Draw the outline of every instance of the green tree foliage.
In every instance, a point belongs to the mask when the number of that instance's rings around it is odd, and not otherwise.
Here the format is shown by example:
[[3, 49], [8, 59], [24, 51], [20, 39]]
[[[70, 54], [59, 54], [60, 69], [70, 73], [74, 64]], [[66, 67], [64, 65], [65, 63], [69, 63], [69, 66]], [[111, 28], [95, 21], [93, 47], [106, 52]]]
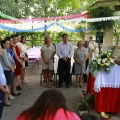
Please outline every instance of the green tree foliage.
[[19, 12], [17, 4], [16, 5], [15, 0], [0, 0], [0, 12], [1, 12], [5, 14], [9, 15], [13, 17], [17, 16]]
[[[9, 15], [16, 18], [28, 18], [29, 16], [33, 16], [33, 18], [41, 18], [45, 17], [60, 16], [72, 14], [77, 14], [82, 13], [80, 12], [86, 9], [86, 7], [87, 7], [96, 1], [98, 0], [0, 0], [0, 12], [4, 13], [5, 14]], [[33, 36], [34, 41], [34, 45], [41, 44], [43, 40], [45, 34], [43, 33], [45, 32], [42, 32], [38, 33], [22, 33], [20, 34], [25, 34], [25, 37], [26, 35], [28, 40], [30, 40]], [[48, 30], [48, 35], [50, 35], [52, 37], [53, 43], [59, 42], [61, 39], [61, 34], [64, 32], [58, 32], [60, 33], [54, 32], [49, 32]], [[78, 33], [69, 33], [70, 35], [70, 39], [71, 39], [75, 42], [80, 39], [80, 34]], [[34, 12], [32, 12], [30, 11], [30, 7], [34, 7]], [[0, 35], [4, 37], [4, 33], [0, 33], [2, 34]], [[8, 32], [7, 35], [12, 34]], [[28, 43], [31, 44], [30, 42]]]
[[[91, 18], [98, 18], [105, 17], [109, 17], [113, 16], [113, 15], [115, 11], [110, 8], [108, 7], [110, 6], [101, 6], [103, 7], [98, 7], [89, 9], [89, 14]], [[113, 27], [114, 23], [114, 21], [112, 20], [108, 21], [104, 21], [96, 22], [92, 22], [90, 23], [92, 27], [93, 26], [102, 25], [97, 28], [95, 28], [95, 31], [99, 31], [109, 29]]]
[[[96, 1], [98, 0], [0, 0], [0, 11], [5, 14], [10, 15], [14, 17], [21, 18], [29, 18], [27, 17], [31, 15], [35, 18], [43, 17], [47, 17], [63, 15], [71, 14], [76, 13], [80, 13], [83, 9], [84, 11], [86, 7], [90, 5]], [[34, 7], [34, 11], [35, 12], [31, 13], [30, 8], [31, 6]]]
[[[79, 33], [70, 33], [63, 31], [59, 32], [55, 32], [54, 30], [54, 32], [50, 31], [48, 31], [48, 36], [50, 36], [52, 40], [52, 43], [56, 43], [54, 44], [61, 42], [62, 41], [61, 37], [63, 33], [67, 33], [69, 36], [69, 40], [74, 44], [76, 44], [77, 41], [81, 39], [81, 35], [80, 37]], [[16, 33], [19, 34], [26, 36], [27, 40], [27, 44], [28, 46], [32, 46], [32, 37], [33, 39], [33, 44], [34, 46], [41, 45], [44, 43], [44, 37], [45, 39], [44, 32], [37, 32], [31, 33], [25, 32], [27, 33]], [[5, 37], [10, 36], [14, 33], [6, 31], [0, 31], [0, 37], [2, 37], [2, 39], [5, 39]]]

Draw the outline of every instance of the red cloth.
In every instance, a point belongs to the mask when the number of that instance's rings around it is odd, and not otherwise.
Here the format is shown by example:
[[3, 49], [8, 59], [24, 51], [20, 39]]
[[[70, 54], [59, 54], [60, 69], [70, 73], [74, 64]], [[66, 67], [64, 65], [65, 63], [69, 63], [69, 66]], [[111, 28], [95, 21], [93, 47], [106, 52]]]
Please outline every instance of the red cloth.
[[120, 113], [120, 89], [116, 88], [101, 88], [100, 92], [98, 93], [95, 92], [93, 88], [94, 88], [94, 86], [95, 78], [91, 75], [93, 74], [89, 73], [88, 78], [87, 89], [87, 93], [94, 93], [95, 95], [95, 106], [96, 112], [109, 112], [116, 113]]
[[[53, 120], [80, 120], [80, 118], [74, 113], [69, 111], [66, 111], [66, 115], [65, 115], [64, 109], [60, 108], [57, 112]], [[16, 118], [16, 120], [25, 120], [25, 116], [19, 116]], [[48, 120], [47, 116], [45, 120]], [[38, 120], [40, 120], [40, 118]], [[50, 120], [50, 118], [49, 119]], [[67, 116], [66, 116], [67, 115]], [[28, 120], [28, 119], [27, 120]]]
[[120, 113], [120, 89], [116, 88], [101, 88], [100, 92], [99, 93], [95, 93], [95, 99], [96, 97], [95, 106], [96, 112], [109, 112], [116, 113]]
[[94, 93], [94, 88], [93, 90], [94, 86], [95, 78], [93, 77], [91, 73], [89, 73], [88, 78], [87, 84], [87, 88], [86, 92], [89, 93]]
[[[14, 59], [16, 66], [15, 72], [14, 75], [21, 75], [22, 74], [22, 70], [21, 69], [18, 61], [14, 58]], [[20, 51], [18, 47], [16, 46], [12, 46], [15, 48], [17, 56], [21, 59], [20, 56]]]

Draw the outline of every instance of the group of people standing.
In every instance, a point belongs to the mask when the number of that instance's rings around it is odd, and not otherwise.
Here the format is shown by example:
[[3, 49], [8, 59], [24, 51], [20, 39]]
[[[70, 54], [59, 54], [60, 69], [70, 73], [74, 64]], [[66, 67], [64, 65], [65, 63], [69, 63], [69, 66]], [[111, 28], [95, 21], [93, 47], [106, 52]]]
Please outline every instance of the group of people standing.
[[0, 119], [2, 115], [3, 108], [4, 104], [5, 106], [9, 106], [11, 105], [10, 101], [14, 99], [14, 96], [17, 96], [21, 94], [20, 91], [21, 89], [22, 91], [21, 84], [24, 83], [25, 83], [24, 76], [25, 78], [25, 68], [28, 64], [27, 62], [28, 60], [26, 43], [26, 39], [25, 36], [22, 36], [20, 35], [15, 34], [10, 36], [5, 38], [5, 39], [1, 41], [0, 50]]
[[[42, 70], [44, 77], [44, 87], [50, 87], [51, 74], [54, 68], [54, 64], [53, 61], [55, 53], [56, 53], [59, 58], [58, 65], [58, 73], [59, 79], [57, 87], [58, 88], [62, 87], [63, 83], [63, 79], [65, 82], [66, 88], [69, 88], [70, 86], [70, 82], [71, 76], [70, 78], [71, 64], [71, 58], [73, 57], [75, 61], [74, 65], [75, 69], [74, 72], [76, 75], [76, 86], [77, 84], [79, 79], [79, 86], [82, 87], [82, 81], [83, 77], [86, 84], [87, 80], [87, 75], [85, 74], [85, 70], [86, 70], [90, 59], [91, 59], [93, 55], [93, 51], [94, 47], [89, 41], [84, 41], [84, 44], [83, 41], [79, 41], [77, 44], [77, 48], [74, 50], [73, 49], [72, 43], [69, 42], [69, 39], [67, 34], [64, 34], [60, 37], [62, 37], [62, 42], [58, 43], [56, 46], [56, 48], [51, 42], [51, 40], [49, 36], [45, 37], [45, 42], [42, 46], [41, 48], [42, 66]], [[73, 55], [73, 50], [74, 52], [74, 54]]]
[[[77, 43], [77, 47], [74, 51], [73, 48], [72, 43], [69, 42], [68, 34], [64, 34], [60, 37], [62, 37], [62, 42], [58, 43], [56, 46], [51, 43], [51, 38], [48, 36], [45, 37], [45, 41], [41, 48], [42, 66], [42, 70], [44, 77], [44, 87], [50, 87], [51, 73], [53, 72], [54, 68], [54, 56], [56, 53], [59, 58], [58, 65], [58, 71], [59, 79], [58, 83], [57, 88], [61, 88], [63, 84], [63, 79], [65, 82], [66, 88], [70, 88], [70, 82], [71, 76], [70, 78], [71, 62], [71, 58], [73, 57], [75, 61], [75, 71], [74, 71], [76, 75], [76, 86], [78, 82], [79, 79], [79, 86], [82, 87], [82, 80], [84, 77], [84, 81], [87, 82], [87, 78], [86, 75], [82, 75], [84, 74], [87, 67], [88, 62], [93, 56], [93, 51], [94, 47], [87, 41], [83, 42], [84, 41], [80, 41]], [[0, 117], [1, 119], [3, 109], [3, 105], [9, 106], [11, 105], [10, 100], [14, 99], [14, 96], [16, 96], [20, 95], [21, 86], [22, 82], [24, 85], [25, 81], [24, 79], [25, 75], [25, 67], [28, 66], [28, 61], [29, 59], [27, 53], [26, 40], [25, 36], [23, 36], [15, 34], [15, 35], [10, 36], [1, 41], [0, 52]], [[52, 92], [50, 91], [46, 92], [47, 95], [50, 92], [53, 96], [54, 97], [56, 93], [57, 95], [62, 96], [58, 91], [53, 90]], [[33, 114], [33, 118], [36, 117], [37, 119], [38, 115], [34, 116]], [[57, 112], [58, 108], [55, 108], [55, 112]], [[54, 115], [50, 117], [54, 117], [55, 113], [51, 113]], [[28, 111], [32, 111], [31, 107]], [[75, 116], [77, 119], [75, 120], [79, 120], [80, 119]], [[66, 105], [62, 105], [66, 107], [65, 108], [67, 111]], [[38, 101], [35, 103], [39, 105]], [[45, 118], [45, 113], [43, 117], [41, 118]], [[64, 109], [60, 109], [61, 112]], [[46, 99], [46, 98], [41, 95], [42, 97]], [[48, 95], [48, 97], [52, 97], [50, 96]], [[49, 117], [49, 113], [48, 111], [48, 115]], [[50, 107], [49, 109], [46, 110], [50, 110]], [[27, 113], [25, 112], [24, 112], [22, 113]]]

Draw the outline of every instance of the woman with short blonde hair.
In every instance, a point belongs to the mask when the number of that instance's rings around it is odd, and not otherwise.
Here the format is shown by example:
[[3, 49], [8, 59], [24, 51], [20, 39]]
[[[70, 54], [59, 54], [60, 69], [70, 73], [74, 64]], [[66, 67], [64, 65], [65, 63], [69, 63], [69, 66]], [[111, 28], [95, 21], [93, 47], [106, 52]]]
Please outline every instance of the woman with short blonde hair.
[[44, 78], [44, 87], [50, 87], [51, 72], [54, 68], [53, 60], [55, 52], [55, 48], [54, 45], [51, 44], [51, 38], [48, 36], [46, 36], [45, 39], [45, 43], [42, 45], [41, 50], [42, 64], [42, 70]]
[[[83, 41], [79, 41], [77, 44], [78, 49], [77, 47], [74, 52], [75, 67], [75, 74], [77, 74], [76, 77], [76, 87], [78, 82], [78, 78], [79, 80], [79, 87], [82, 87], [81, 81], [82, 82], [83, 75], [85, 72], [85, 68], [86, 54], [85, 50], [82, 48], [83, 44]], [[80, 79], [79, 79], [79, 75], [80, 75]]]

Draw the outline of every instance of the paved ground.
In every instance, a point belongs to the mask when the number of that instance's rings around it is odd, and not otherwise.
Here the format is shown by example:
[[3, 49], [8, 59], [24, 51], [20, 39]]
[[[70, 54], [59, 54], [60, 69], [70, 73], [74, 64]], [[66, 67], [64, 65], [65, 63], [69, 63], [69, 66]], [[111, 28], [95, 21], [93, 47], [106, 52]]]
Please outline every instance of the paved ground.
[[[11, 102], [11, 106], [9, 107], [4, 107], [3, 117], [2, 120], [15, 120], [16, 117], [25, 109], [31, 106], [42, 92], [48, 88], [44, 88], [44, 87], [39, 85], [40, 75], [39, 77], [40, 71], [40, 70], [36, 64], [37, 63], [31, 63], [27, 69], [26, 73], [26, 77], [27, 83], [22, 86], [23, 89], [21, 95], [17, 97], [12, 101]], [[77, 88], [73, 86], [69, 89], [68, 89], [64, 87], [61, 89], [60, 89], [63, 93], [65, 96], [67, 103], [68, 106], [70, 110], [76, 112], [78, 114], [77, 108], [76, 105], [79, 100], [80, 100], [81, 94], [81, 89], [79, 88]], [[112, 120], [120, 120], [120, 115], [113, 115]], [[96, 114], [94, 110], [91, 110], [93, 111], [89, 111], [91, 112], [95, 114]], [[51, 87], [54, 88], [54, 86]]]

